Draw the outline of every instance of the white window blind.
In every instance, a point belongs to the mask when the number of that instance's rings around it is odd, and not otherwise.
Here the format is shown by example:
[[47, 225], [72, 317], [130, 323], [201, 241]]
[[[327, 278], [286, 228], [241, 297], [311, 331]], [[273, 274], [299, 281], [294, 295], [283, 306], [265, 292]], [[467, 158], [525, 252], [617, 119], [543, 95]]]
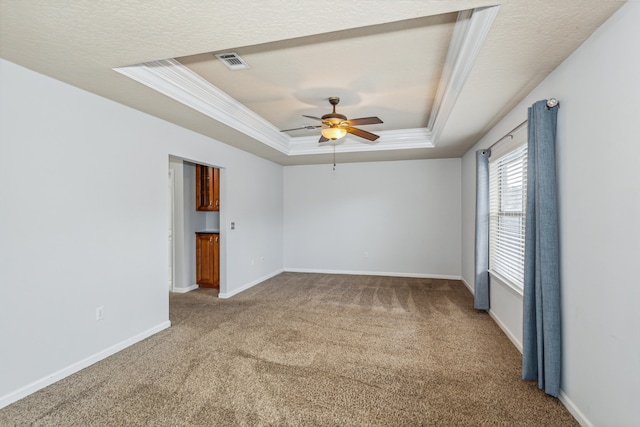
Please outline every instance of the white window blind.
[[489, 171], [490, 179], [490, 231], [489, 235], [490, 271], [503, 279], [507, 280], [510, 285], [522, 290], [524, 273], [525, 235], [526, 205], [527, 168], [527, 148], [526, 141], [521, 140], [516, 146], [505, 154], [503, 150], [497, 150], [499, 157], [490, 159]]

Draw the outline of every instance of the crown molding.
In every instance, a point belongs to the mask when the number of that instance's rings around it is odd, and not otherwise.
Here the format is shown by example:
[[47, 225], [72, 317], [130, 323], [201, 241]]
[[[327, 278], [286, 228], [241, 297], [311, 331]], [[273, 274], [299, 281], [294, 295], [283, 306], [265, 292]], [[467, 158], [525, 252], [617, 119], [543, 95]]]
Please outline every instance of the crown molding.
[[431, 130], [433, 140], [435, 145], [451, 113], [469, 75], [482, 46], [498, 12], [500, 6], [492, 6], [469, 10], [459, 11], [456, 23], [443, 69], [441, 78], [432, 107], [427, 127]]
[[494, 6], [459, 12], [429, 120], [427, 128], [394, 130], [377, 132], [381, 137], [375, 142], [368, 142], [348, 136], [340, 140], [339, 144], [317, 144], [318, 136], [291, 137], [282, 133], [276, 127], [173, 58], [114, 68], [115, 71], [155, 90], [264, 144], [289, 156], [319, 154], [336, 151], [343, 152], [376, 151], [435, 147], [438, 139], [461, 91], [500, 6]]
[[409, 129], [380, 131], [376, 132], [380, 137], [377, 141], [372, 142], [352, 137], [348, 135], [335, 142], [318, 143], [318, 136], [309, 136], [292, 138], [289, 156], [303, 155], [332, 153], [335, 147], [335, 152], [353, 152], [394, 150], [424, 148], [433, 148], [434, 146], [431, 141], [431, 132], [426, 128], [417, 128], [415, 129]]
[[197, 74], [174, 59], [165, 59], [128, 66], [116, 68], [114, 70], [212, 118], [217, 120], [283, 153], [288, 155], [291, 138], [283, 134], [273, 125]]

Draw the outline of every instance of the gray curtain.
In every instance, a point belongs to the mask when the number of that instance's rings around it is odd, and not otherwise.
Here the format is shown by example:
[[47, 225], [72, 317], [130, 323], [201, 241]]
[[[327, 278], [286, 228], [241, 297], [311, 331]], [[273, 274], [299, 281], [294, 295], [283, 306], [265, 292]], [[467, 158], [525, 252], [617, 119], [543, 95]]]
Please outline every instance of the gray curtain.
[[475, 250], [475, 274], [474, 307], [479, 310], [487, 310], [490, 308], [489, 301], [489, 275], [488, 271], [489, 267], [489, 170], [488, 159], [491, 153], [490, 150], [478, 150], [476, 153], [476, 195]]
[[528, 129], [528, 161], [524, 280], [523, 319], [523, 380], [537, 380], [539, 388], [557, 398], [560, 388], [561, 364], [561, 327], [558, 224], [556, 177], [555, 146], [557, 115], [558, 107], [548, 108], [546, 100], [537, 102], [529, 108]]

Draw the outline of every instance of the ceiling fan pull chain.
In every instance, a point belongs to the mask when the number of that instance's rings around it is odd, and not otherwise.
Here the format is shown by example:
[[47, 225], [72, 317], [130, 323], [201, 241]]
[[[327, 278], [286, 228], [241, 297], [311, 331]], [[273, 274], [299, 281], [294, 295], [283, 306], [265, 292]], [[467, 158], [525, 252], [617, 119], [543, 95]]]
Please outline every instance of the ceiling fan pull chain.
[[336, 167], [335, 155], [335, 151], [336, 147], [334, 143], [333, 148], [333, 171], [335, 171]]

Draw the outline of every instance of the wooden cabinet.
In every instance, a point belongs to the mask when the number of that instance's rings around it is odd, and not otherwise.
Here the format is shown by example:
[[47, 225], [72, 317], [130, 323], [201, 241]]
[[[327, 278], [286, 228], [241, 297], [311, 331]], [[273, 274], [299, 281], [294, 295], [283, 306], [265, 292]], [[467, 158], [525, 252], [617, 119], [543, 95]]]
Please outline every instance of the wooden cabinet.
[[211, 288], [219, 288], [219, 234], [197, 233], [196, 236], [196, 275], [197, 283], [200, 287]]
[[[200, 287], [213, 288], [219, 288], [219, 249], [220, 245], [218, 233], [204, 230], [196, 233], [196, 282]], [[218, 168], [196, 164], [196, 211], [219, 211], [220, 204], [219, 197], [220, 171]]]
[[201, 165], [196, 165], [196, 211], [219, 211], [219, 194], [220, 170], [217, 168]]

